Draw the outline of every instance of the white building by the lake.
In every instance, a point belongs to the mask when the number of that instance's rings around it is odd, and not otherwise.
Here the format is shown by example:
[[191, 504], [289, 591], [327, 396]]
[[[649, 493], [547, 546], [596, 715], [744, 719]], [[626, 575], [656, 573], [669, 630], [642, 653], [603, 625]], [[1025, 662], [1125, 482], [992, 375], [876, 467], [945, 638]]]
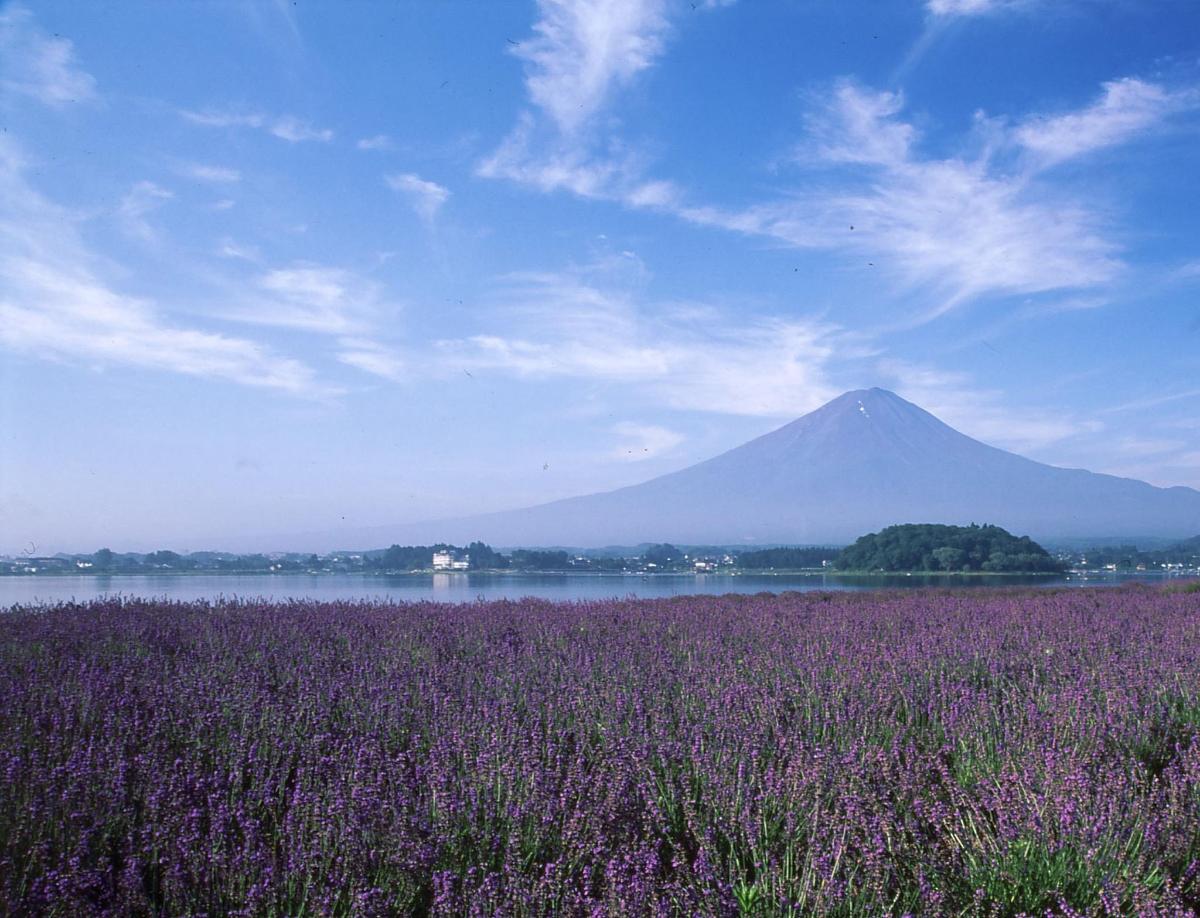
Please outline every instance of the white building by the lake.
[[460, 558], [452, 551], [438, 551], [433, 553], [432, 562], [432, 568], [436, 571], [465, 571], [469, 569], [469, 554], [463, 553]]

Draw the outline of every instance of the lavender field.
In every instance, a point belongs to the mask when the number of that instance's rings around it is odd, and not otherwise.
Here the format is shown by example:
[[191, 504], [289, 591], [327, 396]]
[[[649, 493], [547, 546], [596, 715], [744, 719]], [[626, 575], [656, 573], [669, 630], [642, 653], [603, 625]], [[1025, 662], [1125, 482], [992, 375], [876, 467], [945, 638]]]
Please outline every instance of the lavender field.
[[1194, 914], [1200, 896], [1200, 593], [1133, 587], [1111, 590], [795, 594], [566, 603], [529, 600], [467, 604], [176, 603], [124, 600], [18, 610], [0, 616], [0, 914], [210, 915], [997, 915]]

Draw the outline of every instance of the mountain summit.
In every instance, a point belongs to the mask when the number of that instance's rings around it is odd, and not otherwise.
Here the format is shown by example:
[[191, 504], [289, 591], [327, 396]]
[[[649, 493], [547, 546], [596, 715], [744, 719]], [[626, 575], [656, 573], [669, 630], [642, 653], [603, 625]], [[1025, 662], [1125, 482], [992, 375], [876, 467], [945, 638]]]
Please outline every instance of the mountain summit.
[[632, 486], [513, 511], [389, 530], [388, 539], [462, 542], [478, 539], [505, 546], [596, 546], [665, 540], [684, 544], [781, 543], [843, 543], [891, 524], [913, 522], [960, 524], [987, 522], [1039, 539], [1078, 537], [1187, 537], [1200, 532], [1200, 491], [1185, 487], [1159, 488], [1140, 481], [1047, 465], [986, 445], [954, 430], [926, 411], [887, 390], [876, 388], [847, 392], [818, 409], [774, 431], [697, 465]]

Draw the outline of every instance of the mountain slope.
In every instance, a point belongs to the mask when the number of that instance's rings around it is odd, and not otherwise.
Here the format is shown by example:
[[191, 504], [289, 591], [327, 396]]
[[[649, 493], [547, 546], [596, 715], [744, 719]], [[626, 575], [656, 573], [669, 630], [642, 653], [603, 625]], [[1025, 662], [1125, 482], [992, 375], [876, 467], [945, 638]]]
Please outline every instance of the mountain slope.
[[986, 521], [1041, 540], [1077, 536], [1192, 536], [1200, 527], [1200, 491], [1184, 487], [1160, 488], [1135, 480], [1046, 465], [994, 448], [957, 432], [927, 412], [884, 389], [851, 391], [785, 426], [709, 460], [638, 485], [503, 513], [376, 531], [390, 541], [483, 540], [499, 545], [555, 545], [590, 546], [664, 540], [688, 544], [726, 544], [739, 542], [840, 543], [891, 524], [907, 522], [969, 523]]

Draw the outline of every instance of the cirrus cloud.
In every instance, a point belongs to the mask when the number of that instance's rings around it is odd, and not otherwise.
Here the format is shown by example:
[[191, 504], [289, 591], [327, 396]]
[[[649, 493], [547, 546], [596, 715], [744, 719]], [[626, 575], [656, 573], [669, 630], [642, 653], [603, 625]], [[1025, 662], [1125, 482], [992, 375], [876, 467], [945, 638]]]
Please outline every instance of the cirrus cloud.
[[433, 221], [441, 208], [450, 196], [449, 190], [435, 182], [426, 180], [412, 173], [402, 173], [385, 176], [385, 183], [392, 189], [406, 196], [414, 210], [421, 218], [428, 222]]
[[598, 112], [614, 89], [631, 81], [636, 75], [650, 67], [662, 51], [667, 22], [665, 0], [538, 0], [540, 17], [533, 27], [535, 36], [519, 43], [513, 52], [527, 62], [526, 84], [532, 102], [548, 114], [563, 134], [569, 135], [580, 129]]
[[60, 108], [70, 104], [93, 101], [96, 97], [95, 82], [92, 76], [80, 69], [75, 60], [73, 43], [67, 39], [48, 35], [37, 26], [32, 13], [19, 3], [0, 11], [0, 85], [7, 92], [32, 98], [51, 107]]
[[439, 373], [470, 371], [495, 373], [532, 381], [560, 378], [631, 387], [664, 406], [682, 410], [748, 416], [789, 417], [818, 406], [837, 393], [828, 375], [834, 361], [854, 354], [862, 343], [833, 324], [818, 319], [765, 316], [736, 318], [708, 305], [647, 302], [631, 291], [589, 276], [587, 270], [510, 275], [489, 311], [499, 326], [466, 336], [438, 341], [434, 365]]
[[1157, 123], [1172, 111], [1195, 105], [1200, 98], [1195, 92], [1171, 92], [1160, 85], [1133, 78], [1105, 82], [1100, 99], [1081, 110], [1050, 116], [1040, 115], [1027, 119], [1014, 131], [1014, 141], [1037, 157], [1039, 166], [1047, 166], [1128, 141]]
[[183, 110], [179, 113], [185, 120], [201, 126], [217, 128], [244, 127], [263, 130], [275, 137], [291, 143], [298, 143], [307, 141], [330, 142], [335, 135], [331, 129], [317, 128], [309, 122], [290, 115], [272, 116], [259, 113], [243, 113], [215, 110], [194, 111]]
[[[101, 277], [97, 266], [104, 263], [85, 244], [78, 228], [82, 218], [41, 195], [25, 178], [26, 162], [12, 140], [0, 140], [0, 307], [0, 347], [44, 360], [78, 362], [86, 366], [137, 368], [231, 382], [300, 396], [324, 398], [338, 394], [335, 388], [322, 384], [308, 366], [253, 340], [196, 327], [171, 317], [159, 302], [121, 292]], [[151, 202], [159, 198], [157, 186], [141, 189]], [[132, 209], [135, 231], [138, 207]]]

